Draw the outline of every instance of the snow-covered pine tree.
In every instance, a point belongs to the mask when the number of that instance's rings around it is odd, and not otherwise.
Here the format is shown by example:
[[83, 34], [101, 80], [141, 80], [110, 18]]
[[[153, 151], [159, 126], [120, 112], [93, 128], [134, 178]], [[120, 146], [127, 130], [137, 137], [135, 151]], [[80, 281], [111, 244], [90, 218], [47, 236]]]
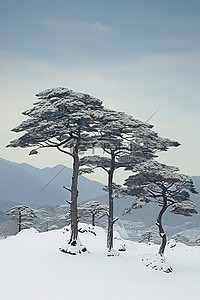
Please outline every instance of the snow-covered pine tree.
[[160, 243], [159, 236], [159, 235], [152, 231], [146, 231], [143, 233], [142, 234], [139, 239], [139, 243], [146, 243], [150, 244], [151, 243], [158, 244]]
[[6, 213], [6, 215], [10, 215], [18, 220], [18, 232], [19, 232], [23, 229], [28, 228], [33, 225], [32, 224], [30, 221], [32, 221], [35, 217], [36, 219], [36, 215], [33, 209], [25, 205], [21, 205], [13, 207]]
[[90, 201], [78, 206], [78, 216], [80, 221], [81, 219], [90, 223], [94, 226], [96, 226], [96, 219], [100, 219], [104, 217], [106, 217], [106, 221], [108, 218], [108, 206], [104, 203], [103, 203], [96, 201]]
[[180, 214], [186, 216], [192, 216], [192, 214], [197, 213], [194, 203], [190, 198], [189, 192], [193, 193], [197, 193], [194, 186], [192, 179], [188, 176], [184, 174], [180, 174], [178, 168], [173, 166], [168, 166], [155, 161], [148, 161], [150, 162], [143, 163], [132, 169], [137, 173], [130, 176], [126, 179], [124, 184], [127, 188], [126, 193], [132, 196], [136, 196], [136, 200], [132, 203], [131, 207], [126, 209], [125, 213], [129, 212], [133, 209], [141, 208], [150, 202], [156, 202], [161, 208], [156, 221], [161, 239], [161, 244], [158, 253], [163, 257], [167, 241], [167, 237], [163, 227], [162, 220], [163, 215], [168, 208], [171, 207], [171, 213]]
[[54, 229], [56, 227], [54, 226], [58, 227], [55, 225], [51, 224], [53, 223], [53, 218], [51, 217], [44, 217], [44, 219], [42, 223], [42, 226], [43, 224], [45, 226], [45, 230], [48, 231], [52, 229], [52, 225]]
[[[77, 247], [78, 233], [77, 203], [78, 191], [77, 187], [78, 183], [79, 159], [80, 152], [86, 151], [94, 146], [90, 141], [90, 137], [93, 133], [98, 131], [97, 125], [97, 121], [103, 107], [100, 100], [87, 94], [75, 92], [66, 88], [59, 87], [46, 90], [37, 94], [38, 100], [31, 109], [25, 111], [21, 113], [29, 118], [11, 131], [18, 133], [23, 132], [23, 135], [19, 138], [10, 142], [10, 144], [6, 147], [19, 147], [23, 148], [32, 147], [34, 148], [30, 151], [30, 155], [35, 154], [42, 148], [55, 148], [65, 154], [71, 156], [73, 163], [73, 170], [71, 188], [66, 187], [71, 193], [71, 198], [70, 202], [71, 210], [71, 237], [68, 244], [70, 248], [70, 253], [73, 252], [72, 247]], [[86, 247], [79, 243], [80, 253], [86, 251]], [[68, 247], [66, 246], [60, 249], [62, 252], [68, 252]]]
[[69, 205], [67, 203], [59, 206], [46, 206], [35, 210], [37, 217], [38, 218], [34, 220], [34, 226], [38, 231], [42, 232], [50, 230], [63, 228], [65, 226], [70, 224], [70, 215], [69, 216], [69, 221], [67, 224], [66, 221], [66, 214], [69, 209]]
[[18, 220], [14, 220], [12, 216], [7, 215], [2, 211], [0, 209], [0, 237], [4, 237], [6, 238], [7, 236], [16, 234], [18, 232], [18, 228], [16, 228], [16, 221]]
[[83, 157], [80, 161], [80, 165], [83, 166], [82, 172], [89, 173], [93, 172], [97, 168], [101, 168], [107, 173], [108, 179], [108, 183], [107, 187], [109, 202], [109, 216], [108, 223], [107, 246], [108, 252], [110, 253], [113, 247], [113, 227], [116, 220], [113, 215], [113, 198], [122, 196], [118, 185], [113, 182], [114, 173], [117, 169], [122, 168], [126, 170], [131, 170], [134, 166], [153, 158], [158, 151], [165, 151], [172, 146], [179, 146], [180, 144], [171, 140], [159, 137], [158, 134], [151, 130], [153, 126], [142, 122], [133, 118], [133, 117], [121, 112], [103, 109], [103, 112], [101, 121], [99, 125], [99, 131], [95, 138], [93, 136], [94, 144], [103, 149], [105, 156], [96, 155]]

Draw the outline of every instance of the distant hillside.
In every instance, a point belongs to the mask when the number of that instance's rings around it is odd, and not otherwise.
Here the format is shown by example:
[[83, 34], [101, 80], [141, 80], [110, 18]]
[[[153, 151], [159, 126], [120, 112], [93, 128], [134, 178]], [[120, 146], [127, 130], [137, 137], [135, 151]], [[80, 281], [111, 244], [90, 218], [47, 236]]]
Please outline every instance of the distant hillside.
[[[16, 163], [0, 158], [0, 209], [4, 210], [4, 211], [15, 205], [22, 204], [27, 204], [34, 208], [46, 205], [60, 205], [65, 203], [66, 199], [70, 199], [70, 193], [63, 189], [63, 185], [70, 187], [71, 183], [71, 169], [67, 168], [62, 165], [58, 165], [52, 168], [48, 167], [43, 169], [36, 168], [30, 165]], [[103, 186], [101, 183], [90, 180], [80, 175], [79, 180], [79, 202], [82, 203], [100, 196], [104, 196], [105, 192], [102, 190]], [[53, 180], [52, 179], [58, 174], [58, 176]], [[59, 173], [63, 168], [63, 171], [59, 174]]]
[[[22, 204], [26, 204], [34, 208], [48, 205], [57, 206], [65, 203], [66, 199], [70, 199], [70, 193], [63, 189], [63, 185], [70, 187], [71, 183], [71, 176], [72, 170], [62, 165], [40, 169], [24, 163], [20, 164], [8, 161], [0, 158], [0, 209], [5, 211], [15, 205]], [[157, 205], [151, 203], [142, 209], [133, 210], [129, 215], [122, 216], [123, 210], [128, 207], [134, 199], [128, 196], [127, 199], [114, 199], [114, 213], [122, 219], [129, 220], [133, 222], [138, 222], [142, 221], [148, 227], [154, 225], [159, 209]], [[78, 200], [79, 204], [92, 200], [108, 203], [108, 195], [102, 190], [103, 186], [101, 183], [87, 179], [83, 176], [79, 176], [79, 196]], [[197, 190], [199, 194], [195, 195], [192, 194], [191, 197], [195, 203], [199, 214], [196, 214], [191, 217], [186, 217], [166, 212], [164, 219], [164, 225], [177, 226], [191, 221], [192, 226], [200, 226], [200, 181], [200, 176], [194, 176], [193, 179]], [[59, 174], [58, 173], [63, 169], [63, 171]], [[54, 178], [57, 174], [59, 175]]]

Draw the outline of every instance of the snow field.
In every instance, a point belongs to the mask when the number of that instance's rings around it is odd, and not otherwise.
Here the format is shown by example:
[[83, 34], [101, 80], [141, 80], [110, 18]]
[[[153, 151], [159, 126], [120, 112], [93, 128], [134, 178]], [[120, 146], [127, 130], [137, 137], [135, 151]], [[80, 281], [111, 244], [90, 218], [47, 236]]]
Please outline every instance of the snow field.
[[[163, 300], [172, 299], [179, 299], [184, 300], [189, 298], [196, 299], [199, 291], [198, 287], [200, 276], [200, 247], [189, 247], [182, 244], [178, 244], [173, 248], [167, 247], [166, 253], [166, 257], [173, 269], [173, 273], [165, 273], [161, 271], [156, 271], [144, 266], [142, 259], [156, 259], [156, 254], [158, 250], [158, 245], [151, 245], [135, 243], [127, 240], [120, 240], [118, 235], [114, 242], [114, 247], [117, 251], [121, 244], [126, 245], [126, 251], [120, 252], [120, 256], [111, 257], [107, 257], [105, 249], [106, 239], [106, 233], [102, 228], [96, 227], [95, 232], [96, 236], [92, 233], [87, 232], [78, 234], [82, 242], [87, 248], [89, 252], [74, 256], [60, 252], [58, 249], [68, 241], [69, 231], [63, 234], [63, 230], [57, 230], [44, 233], [39, 233], [34, 229], [24, 230], [15, 236], [0, 241], [0, 289], [1, 299], [6, 300], [55, 300], [59, 299], [88, 300], [108, 300], [134, 299], [141, 300], [162, 298]], [[87, 229], [93, 229], [92, 226], [81, 224], [82, 228]]]

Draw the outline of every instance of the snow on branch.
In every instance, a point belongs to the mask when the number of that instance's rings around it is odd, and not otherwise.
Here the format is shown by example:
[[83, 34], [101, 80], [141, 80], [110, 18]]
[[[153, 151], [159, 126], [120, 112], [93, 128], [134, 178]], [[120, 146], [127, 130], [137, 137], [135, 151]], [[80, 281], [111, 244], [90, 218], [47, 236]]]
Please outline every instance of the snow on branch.
[[192, 216], [192, 214], [197, 213], [198, 213], [196, 209], [195, 208], [195, 204], [191, 201], [187, 200], [189, 201], [184, 201], [175, 203], [173, 204], [170, 211], [173, 213], [178, 214], [180, 214], [186, 216]]

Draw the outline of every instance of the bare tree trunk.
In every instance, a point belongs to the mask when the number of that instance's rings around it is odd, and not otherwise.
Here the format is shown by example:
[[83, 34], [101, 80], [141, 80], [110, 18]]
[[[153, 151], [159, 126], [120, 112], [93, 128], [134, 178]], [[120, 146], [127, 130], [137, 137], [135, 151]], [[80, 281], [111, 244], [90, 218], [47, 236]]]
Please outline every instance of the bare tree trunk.
[[22, 218], [20, 210], [19, 212], [18, 225], [18, 232], [22, 231], [21, 230], [21, 226]]
[[92, 213], [92, 226], [95, 226], [95, 213]]
[[107, 242], [107, 248], [110, 252], [113, 247], [113, 223], [114, 225], [113, 218], [113, 186], [112, 188], [113, 182], [113, 176], [115, 168], [115, 160], [114, 153], [112, 153], [111, 156], [111, 165], [110, 169], [108, 173], [108, 184], [109, 202], [109, 210], [108, 225]]
[[167, 239], [166, 234], [162, 225], [162, 218], [164, 213], [168, 207], [167, 202], [166, 195], [165, 197], [165, 193], [163, 190], [163, 200], [164, 200], [162, 208], [159, 213], [157, 218], [156, 225], [158, 226], [159, 230], [159, 234], [161, 238], [161, 243], [158, 253], [159, 254], [162, 256], [164, 255], [165, 248], [167, 243]]
[[69, 243], [70, 244], [74, 246], [77, 244], [78, 230], [78, 215], [77, 208], [78, 188], [78, 177], [79, 165], [79, 161], [78, 150], [76, 146], [74, 146], [73, 153], [73, 172], [72, 176], [71, 193], [71, 235]]
[[[71, 234], [70, 239], [68, 243], [70, 246], [69, 248], [67, 247], [60, 248], [61, 251], [67, 253], [74, 255], [78, 254], [79, 253], [80, 254], [87, 251], [86, 247], [79, 242], [78, 237], [78, 212], [77, 208], [78, 190], [78, 186], [79, 166], [79, 155], [78, 150], [79, 152], [80, 138], [80, 134], [79, 132], [79, 137], [77, 138], [76, 143], [73, 148], [73, 155], [72, 153], [73, 161], [72, 178], [71, 189], [64, 187], [66, 189], [71, 192], [70, 210], [71, 214]], [[71, 246], [79, 246], [73, 250]]]

